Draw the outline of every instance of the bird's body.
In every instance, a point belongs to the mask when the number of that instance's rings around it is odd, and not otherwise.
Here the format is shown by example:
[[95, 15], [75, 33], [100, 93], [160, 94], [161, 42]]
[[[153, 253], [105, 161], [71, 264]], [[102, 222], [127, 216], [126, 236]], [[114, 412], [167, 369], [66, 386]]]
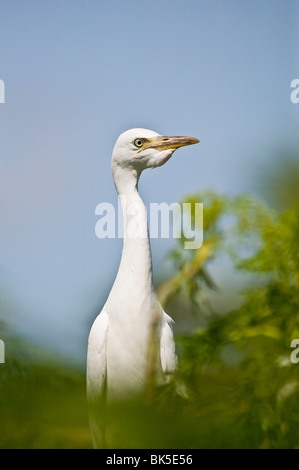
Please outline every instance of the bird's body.
[[[138, 192], [138, 180], [143, 169], [162, 165], [168, 160], [176, 148], [180, 146], [196, 143], [197, 139], [178, 137], [163, 137], [152, 131], [141, 129], [133, 129], [122, 134], [117, 140], [112, 157], [112, 173], [122, 207], [124, 226], [124, 238], [122, 255], [118, 273], [108, 298], [101, 312], [95, 320], [89, 334], [87, 366], [87, 391], [92, 415], [96, 412], [102, 396], [106, 395], [108, 399], [126, 398], [143, 391], [150, 373], [155, 369], [155, 376], [162, 378], [175, 370], [177, 362], [172, 331], [172, 320], [163, 310], [158, 301], [153, 283], [151, 253], [148, 233], [146, 209]], [[99, 429], [92, 416], [91, 427], [94, 445], [97, 446]]]

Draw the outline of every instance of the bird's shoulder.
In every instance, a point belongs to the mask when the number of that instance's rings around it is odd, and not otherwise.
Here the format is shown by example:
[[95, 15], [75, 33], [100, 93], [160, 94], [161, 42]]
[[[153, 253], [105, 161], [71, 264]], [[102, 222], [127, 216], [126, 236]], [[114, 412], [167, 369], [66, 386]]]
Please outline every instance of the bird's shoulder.
[[98, 316], [97, 316], [92, 325], [89, 335], [88, 342], [89, 348], [93, 346], [95, 346], [96, 351], [100, 348], [106, 337], [108, 324], [108, 315], [105, 309], [104, 308]]
[[105, 310], [101, 310], [103, 311], [96, 317], [91, 328], [88, 340], [87, 369], [87, 383], [88, 399], [95, 400], [100, 396], [106, 375], [107, 347], [106, 341], [108, 324], [108, 316]]
[[167, 373], [171, 373], [175, 371], [177, 367], [177, 357], [175, 351], [175, 345], [173, 335], [173, 327], [174, 321], [163, 309], [163, 316], [161, 328], [160, 353], [161, 360], [162, 370]]

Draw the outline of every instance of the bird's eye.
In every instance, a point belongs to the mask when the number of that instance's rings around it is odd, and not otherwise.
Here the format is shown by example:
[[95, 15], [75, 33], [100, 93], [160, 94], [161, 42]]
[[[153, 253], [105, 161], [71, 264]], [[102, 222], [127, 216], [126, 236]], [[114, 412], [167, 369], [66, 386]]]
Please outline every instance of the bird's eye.
[[143, 140], [139, 138], [138, 138], [133, 142], [134, 146], [136, 146], [138, 148], [142, 147], [143, 143]]

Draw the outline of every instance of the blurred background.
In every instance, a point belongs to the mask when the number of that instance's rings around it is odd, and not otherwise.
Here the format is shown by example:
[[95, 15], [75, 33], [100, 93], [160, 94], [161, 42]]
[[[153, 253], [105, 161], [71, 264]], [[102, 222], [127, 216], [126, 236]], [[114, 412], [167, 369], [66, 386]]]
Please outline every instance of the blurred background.
[[[180, 366], [177, 379], [183, 392], [177, 397], [172, 390], [158, 390], [154, 414], [135, 402], [111, 411], [115, 448], [299, 447], [299, 365], [290, 362], [290, 340], [299, 338], [298, 253], [299, 104], [292, 104], [290, 82], [298, 77], [299, 35], [298, 27], [299, 3], [295, 0], [269, 0], [245, 2], [212, 0], [109, 1], [1, 0], [0, 5], [0, 30], [1, 52], [0, 78], [5, 82], [5, 103], [0, 106], [0, 337], [5, 343], [5, 364], [0, 364], [1, 448], [86, 448], [91, 447], [85, 400], [85, 367], [88, 332], [95, 317], [101, 310], [117, 272], [122, 246], [122, 239], [97, 239], [95, 207], [102, 201], [118, 205], [109, 163], [117, 135], [132, 127], [145, 127], [165, 135], [190, 135], [200, 139], [200, 145], [177, 151], [165, 167], [143, 173], [139, 189], [145, 202], [204, 202], [204, 247], [186, 252], [178, 240], [152, 239], [152, 250], [155, 280], [161, 302], [174, 320]], [[122, 428], [130, 416], [131, 428], [123, 437]], [[147, 432], [140, 416], [148, 418]]]

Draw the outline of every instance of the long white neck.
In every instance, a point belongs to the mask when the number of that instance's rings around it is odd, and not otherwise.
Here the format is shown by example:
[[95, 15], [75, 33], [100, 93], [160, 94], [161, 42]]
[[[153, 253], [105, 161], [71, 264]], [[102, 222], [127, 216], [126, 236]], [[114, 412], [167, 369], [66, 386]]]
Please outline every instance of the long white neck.
[[138, 192], [138, 186], [139, 174], [135, 171], [117, 167], [113, 169], [113, 177], [120, 201], [123, 215], [123, 235], [124, 237], [122, 255], [118, 273], [113, 288], [118, 290], [118, 301], [122, 296], [125, 303], [127, 297], [136, 299], [136, 312], [138, 309], [138, 304], [150, 296], [154, 291], [152, 275], [152, 266], [151, 253], [148, 232], [146, 208]]

